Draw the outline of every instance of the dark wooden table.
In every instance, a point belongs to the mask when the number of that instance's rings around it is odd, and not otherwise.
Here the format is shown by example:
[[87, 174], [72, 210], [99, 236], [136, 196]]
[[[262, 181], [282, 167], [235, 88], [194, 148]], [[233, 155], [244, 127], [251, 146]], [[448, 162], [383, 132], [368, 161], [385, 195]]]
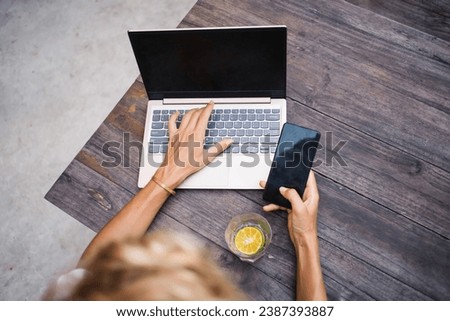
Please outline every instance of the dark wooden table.
[[[185, 27], [284, 24], [288, 26], [288, 121], [321, 130], [323, 147], [316, 157], [325, 163], [315, 169], [321, 196], [319, 215], [319, 232], [322, 265], [329, 299], [337, 300], [450, 300], [450, 290], [450, 5], [449, 1], [389, 0], [301, 0], [250, 0], [205, 0], [197, 3], [179, 26]], [[46, 199], [97, 232], [138, 190], [139, 146], [143, 136], [147, 97], [142, 83], [138, 78], [46, 195]], [[253, 264], [241, 262], [227, 250], [222, 233], [233, 215], [245, 212], [262, 212], [262, 191], [211, 190], [201, 191], [181, 190], [163, 206], [152, 228], [166, 228], [195, 234], [210, 247], [211, 253], [253, 299], [268, 300], [289, 300], [294, 298], [295, 284], [294, 252], [286, 231], [286, 217], [283, 213], [265, 214], [274, 229], [273, 242], [266, 257]], [[120, 166], [109, 168], [101, 164], [111, 159], [105, 151], [105, 142], [121, 142], [121, 147], [113, 151], [123, 159]]]

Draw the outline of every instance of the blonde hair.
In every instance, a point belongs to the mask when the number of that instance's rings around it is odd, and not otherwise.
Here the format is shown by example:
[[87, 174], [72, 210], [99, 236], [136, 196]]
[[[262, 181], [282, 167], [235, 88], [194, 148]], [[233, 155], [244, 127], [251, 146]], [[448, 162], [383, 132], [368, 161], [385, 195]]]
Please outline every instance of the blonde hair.
[[213, 261], [205, 250], [194, 245], [191, 239], [185, 236], [174, 236], [172, 232], [157, 232], [138, 240], [130, 240], [118, 243], [112, 243], [101, 250], [93, 260], [87, 263], [85, 268], [88, 272], [69, 297], [68, 300], [236, 300], [245, 299], [243, 293], [230, 281]]

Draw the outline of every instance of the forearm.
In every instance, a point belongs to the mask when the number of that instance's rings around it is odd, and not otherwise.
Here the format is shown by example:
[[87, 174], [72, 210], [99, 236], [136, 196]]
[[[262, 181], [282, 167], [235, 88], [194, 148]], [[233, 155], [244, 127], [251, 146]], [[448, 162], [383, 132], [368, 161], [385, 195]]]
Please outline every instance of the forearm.
[[94, 238], [83, 253], [78, 265], [81, 266], [103, 246], [113, 241], [118, 241], [129, 238], [139, 238], [144, 235], [160, 209], [170, 194], [153, 181], [150, 181], [147, 185], [136, 194], [103, 228]]
[[320, 300], [322, 301], [327, 300], [325, 287], [321, 269], [317, 234], [313, 233], [306, 236], [303, 236], [295, 242], [295, 246], [297, 257], [297, 300]]

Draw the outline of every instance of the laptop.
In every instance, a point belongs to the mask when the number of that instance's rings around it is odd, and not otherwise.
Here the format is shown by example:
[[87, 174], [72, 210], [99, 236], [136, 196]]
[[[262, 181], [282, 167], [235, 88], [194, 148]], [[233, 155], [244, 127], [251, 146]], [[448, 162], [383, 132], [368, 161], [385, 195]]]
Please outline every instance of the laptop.
[[286, 26], [253, 26], [251, 27], [195, 28], [141, 31], [128, 31], [129, 37], [149, 100], [148, 103], [138, 184], [142, 188], [147, 184], [162, 162], [164, 158], [168, 142], [167, 123], [170, 116], [176, 110], [180, 111], [179, 122], [185, 112], [192, 108], [204, 107], [211, 99], [215, 104], [205, 135], [205, 148], [225, 138], [233, 138], [233, 145], [205, 168], [186, 179], [178, 188], [213, 189], [259, 189], [258, 181], [267, 178], [282, 126], [286, 121], [286, 56], [287, 30]]

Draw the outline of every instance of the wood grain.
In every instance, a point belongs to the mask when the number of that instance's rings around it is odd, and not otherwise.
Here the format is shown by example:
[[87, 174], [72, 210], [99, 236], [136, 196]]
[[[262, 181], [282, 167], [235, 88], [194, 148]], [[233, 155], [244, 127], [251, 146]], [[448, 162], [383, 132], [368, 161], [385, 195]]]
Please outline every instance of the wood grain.
[[450, 2], [443, 0], [424, 1], [418, 0], [345, 0], [348, 2], [358, 6], [369, 10], [373, 12], [414, 28], [448, 41], [450, 41]]
[[[446, 170], [450, 171], [450, 150], [444, 150], [431, 141], [448, 141], [450, 116], [450, 47], [449, 43], [403, 26], [391, 20], [373, 16], [369, 11], [348, 4], [344, 1], [238, 1], [228, 0], [216, 5], [212, 12], [204, 2], [199, 2], [185, 19], [187, 26], [229, 25], [284, 24], [288, 26], [288, 96], [352, 127]], [[220, 16], [225, 11], [229, 11], [228, 16]], [[234, 20], [228, 18], [241, 17]]]
[[[328, 295], [331, 300], [450, 300], [450, 215], [450, 151], [446, 146], [450, 132], [450, 44], [443, 36], [435, 37], [448, 27], [440, 26], [428, 9], [438, 2], [426, 4], [415, 0], [386, 2], [382, 1], [336, 0], [272, 1], [202, 0], [197, 3], [179, 27], [285, 24], [288, 28], [288, 121], [319, 129], [322, 133], [323, 149], [319, 150], [317, 160], [326, 160], [340, 140], [347, 142], [338, 153], [347, 165], [338, 164], [335, 158], [328, 166], [322, 165], [315, 168], [321, 195], [319, 226], [321, 258]], [[295, 255], [287, 233], [285, 213], [261, 213], [261, 191], [181, 190], [163, 206], [152, 229], [168, 228], [173, 231], [191, 233], [211, 248], [211, 254], [252, 299], [293, 299], [295, 288]], [[139, 77], [47, 194], [47, 199], [97, 232], [137, 191], [137, 179], [139, 168], [139, 146], [143, 136], [147, 99], [142, 81]], [[232, 216], [244, 212], [259, 212], [268, 219], [275, 233], [267, 256], [253, 264], [241, 262], [227, 250], [223, 235], [225, 227]], [[424, 23], [410, 19], [399, 13], [403, 7], [408, 13], [429, 15], [422, 21], [432, 21], [429, 34], [422, 32]], [[120, 160], [118, 166], [104, 166], [115, 157]], [[393, 7], [394, 18], [384, 12]], [[449, 11], [445, 5], [441, 16], [447, 16]]]

